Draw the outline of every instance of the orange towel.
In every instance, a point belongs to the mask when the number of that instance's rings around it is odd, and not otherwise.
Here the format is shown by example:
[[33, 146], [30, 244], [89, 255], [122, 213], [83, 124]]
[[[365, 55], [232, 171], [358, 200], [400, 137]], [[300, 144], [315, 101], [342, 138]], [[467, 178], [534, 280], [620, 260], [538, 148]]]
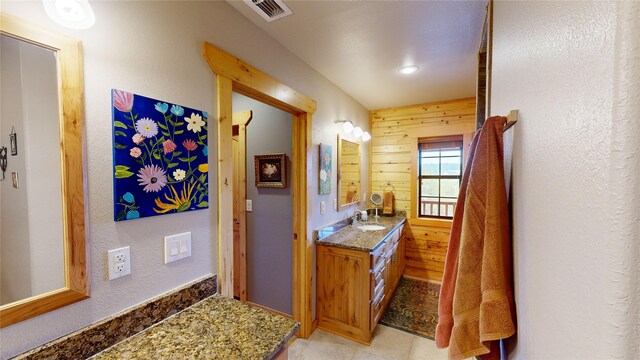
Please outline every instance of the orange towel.
[[385, 191], [383, 195], [383, 214], [393, 214], [394, 210], [394, 195], [392, 191]]
[[349, 203], [356, 201], [357, 201], [357, 191], [355, 190], [348, 190], [347, 193], [346, 198], [346, 202]]
[[[502, 129], [507, 119], [503, 117], [490, 117], [485, 123], [477, 141], [464, 196], [464, 206], [460, 217], [457, 210], [453, 222], [458, 223], [451, 233], [452, 239], [456, 242], [455, 236], [459, 236], [458, 253], [454, 255], [455, 245], [452, 251], [447, 252], [443, 282], [447, 280], [446, 291], [455, 283], [453, 297], [447, 291], [440, 300], [439, 311], [442, 310], [443, 316], [436, 335], [439, 347], [446, 344], [445, 337], [449, 331], [449, 359], [459, 359], [486, 354], [493, 358], [498, 358], [499, 346], [493, 341], [511, 336], [515, 333], [515, 316], [512, 287], [511, 245], [503, 163]], [[446, 313], [448, 309], [452, 309], [451, 314]], [[449, 321], [453, 317], [453, 324]]]
[[478, 130], [474, 136], [470, 148], [466, 165], [461, 182], [448, 245], [442, 282], [440, 291], [438, 307], [438, 323], [436, 329], [435, 341], [438, 348], [448, 348], [452, 329], [454, 324], [453, 315], [453, 300], [458, 267], [458, 259], [462, 226], [462, 217], [464, 209], [466, 193], [472, 164], [475, 154], [477, 144], [481, 130]]

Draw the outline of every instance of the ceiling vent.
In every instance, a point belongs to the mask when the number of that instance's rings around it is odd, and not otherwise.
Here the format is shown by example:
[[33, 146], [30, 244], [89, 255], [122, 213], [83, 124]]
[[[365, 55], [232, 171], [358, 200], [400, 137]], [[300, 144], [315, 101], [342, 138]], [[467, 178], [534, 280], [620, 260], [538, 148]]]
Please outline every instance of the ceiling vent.
[[279, 0], [243, 0], [246, 4], [262, 17], [269, 22], [273, 21], [292, 14], [293, 12], [285, 5], [283, 1]]

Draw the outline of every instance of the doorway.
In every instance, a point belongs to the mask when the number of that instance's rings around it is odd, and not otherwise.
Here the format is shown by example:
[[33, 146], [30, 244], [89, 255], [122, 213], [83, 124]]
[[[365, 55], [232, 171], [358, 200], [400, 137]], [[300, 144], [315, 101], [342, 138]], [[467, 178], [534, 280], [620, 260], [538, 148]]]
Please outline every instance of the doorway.
[[292, 130], [292, 157], [291, 189], [293, 198], [293, 235], [291, 240], [293, 251], [293, 302], [292, 307], [293, 319], [300, 322], [299, 337], [307, 339], [313, 330], [312, 318], [313, 242], [311, 230], [307, 225], [310, 221], [310, 205], [307, 200], [311, 190], [308, 181], [312, 176], [311, 129], [312, 116], [316, 109], [316, 102], [241, 60], [206, 42], [204, 42], [204, 56], [210, 67], [216, 76], [216, 91], [218, 129], [217, 133], [218, 175], [217, 183], [218, 205], [218, 293], [233, 298], [233, 176], [232, 115], [232, 95], [234, 91], [287, 112], [293, 115]]
[[[292, 271], [293, 203], [290, 173], [293, 169], [290, 161], [292, 153], [292, 116], [288, 113], [266, 104], [234, 92], [232, 105], [234, 109], [251, 109], [252, 115], [251, 124], [245, 133], [246, 154], [244, 159], [236, 159], [235, 155], [241, 151], [234, 151], [234, 163], [246, 160], [246, 202], [251, 203], [251, 207], [242, 200], [235, 201], [238, 196], [234, 194], [234, 203], [238, 203], [238, 208], [246, 208], [246, 301], [287, 316], [292, 316]], [[255, 182], [256, 177], [255, 156], [273, 156], [277, 154], [285, 154], [285, 165], [278, 174], [285, 174], [284, 187], [281, 182], [260, 185]], [[235, 262], [234, 258], [234, 295], [236, 297]], [[233, 141], [234, 149], [237, 142]]]

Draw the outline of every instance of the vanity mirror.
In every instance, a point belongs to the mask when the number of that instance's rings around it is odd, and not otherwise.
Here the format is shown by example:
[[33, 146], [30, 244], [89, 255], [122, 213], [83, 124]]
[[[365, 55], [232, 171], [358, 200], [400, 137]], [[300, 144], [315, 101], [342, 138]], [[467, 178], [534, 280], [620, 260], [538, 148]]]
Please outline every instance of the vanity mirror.
[[361, 186], [360, 181], [360, 144], [342, 138], [338, 134], [338, 170], [337, 177], [338, 181], [337, 192], [337, 211], [346, 206], [359, 203]]
[[1, 85], [0, 147], [9, 146], [10, 134], [15, 128], [17, 152], [6, 157], [7, 171], [16, 181], [8, 177], [0, 183], [0, 314], [0, 327], [4, 327], [81, 300], [88, 297], [87, 264], [87, 250], [85, 228], [85, 186], [83, 144], [83, 74], [80, 43], [65, 36], [28, 24], [17, 18], [0, 13]]

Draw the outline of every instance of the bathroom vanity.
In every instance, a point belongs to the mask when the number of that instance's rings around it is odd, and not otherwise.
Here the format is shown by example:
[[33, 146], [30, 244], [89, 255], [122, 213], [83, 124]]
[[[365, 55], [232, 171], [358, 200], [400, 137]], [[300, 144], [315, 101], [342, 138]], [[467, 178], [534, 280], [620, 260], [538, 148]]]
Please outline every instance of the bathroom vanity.
[[404, 231], [405, 215], [402, 213], [392, 217], [380, 217], [377, 221], [373, 220], [367, 223], [335, 225], [318, 229], [319, 238], [316, 242], [317, 248], [317, 311], [318, 327], [325, 330], [364, 344], [369, 344], [376, 326], [402, 275], [405, 263], [404, 258], [405, 238]]

